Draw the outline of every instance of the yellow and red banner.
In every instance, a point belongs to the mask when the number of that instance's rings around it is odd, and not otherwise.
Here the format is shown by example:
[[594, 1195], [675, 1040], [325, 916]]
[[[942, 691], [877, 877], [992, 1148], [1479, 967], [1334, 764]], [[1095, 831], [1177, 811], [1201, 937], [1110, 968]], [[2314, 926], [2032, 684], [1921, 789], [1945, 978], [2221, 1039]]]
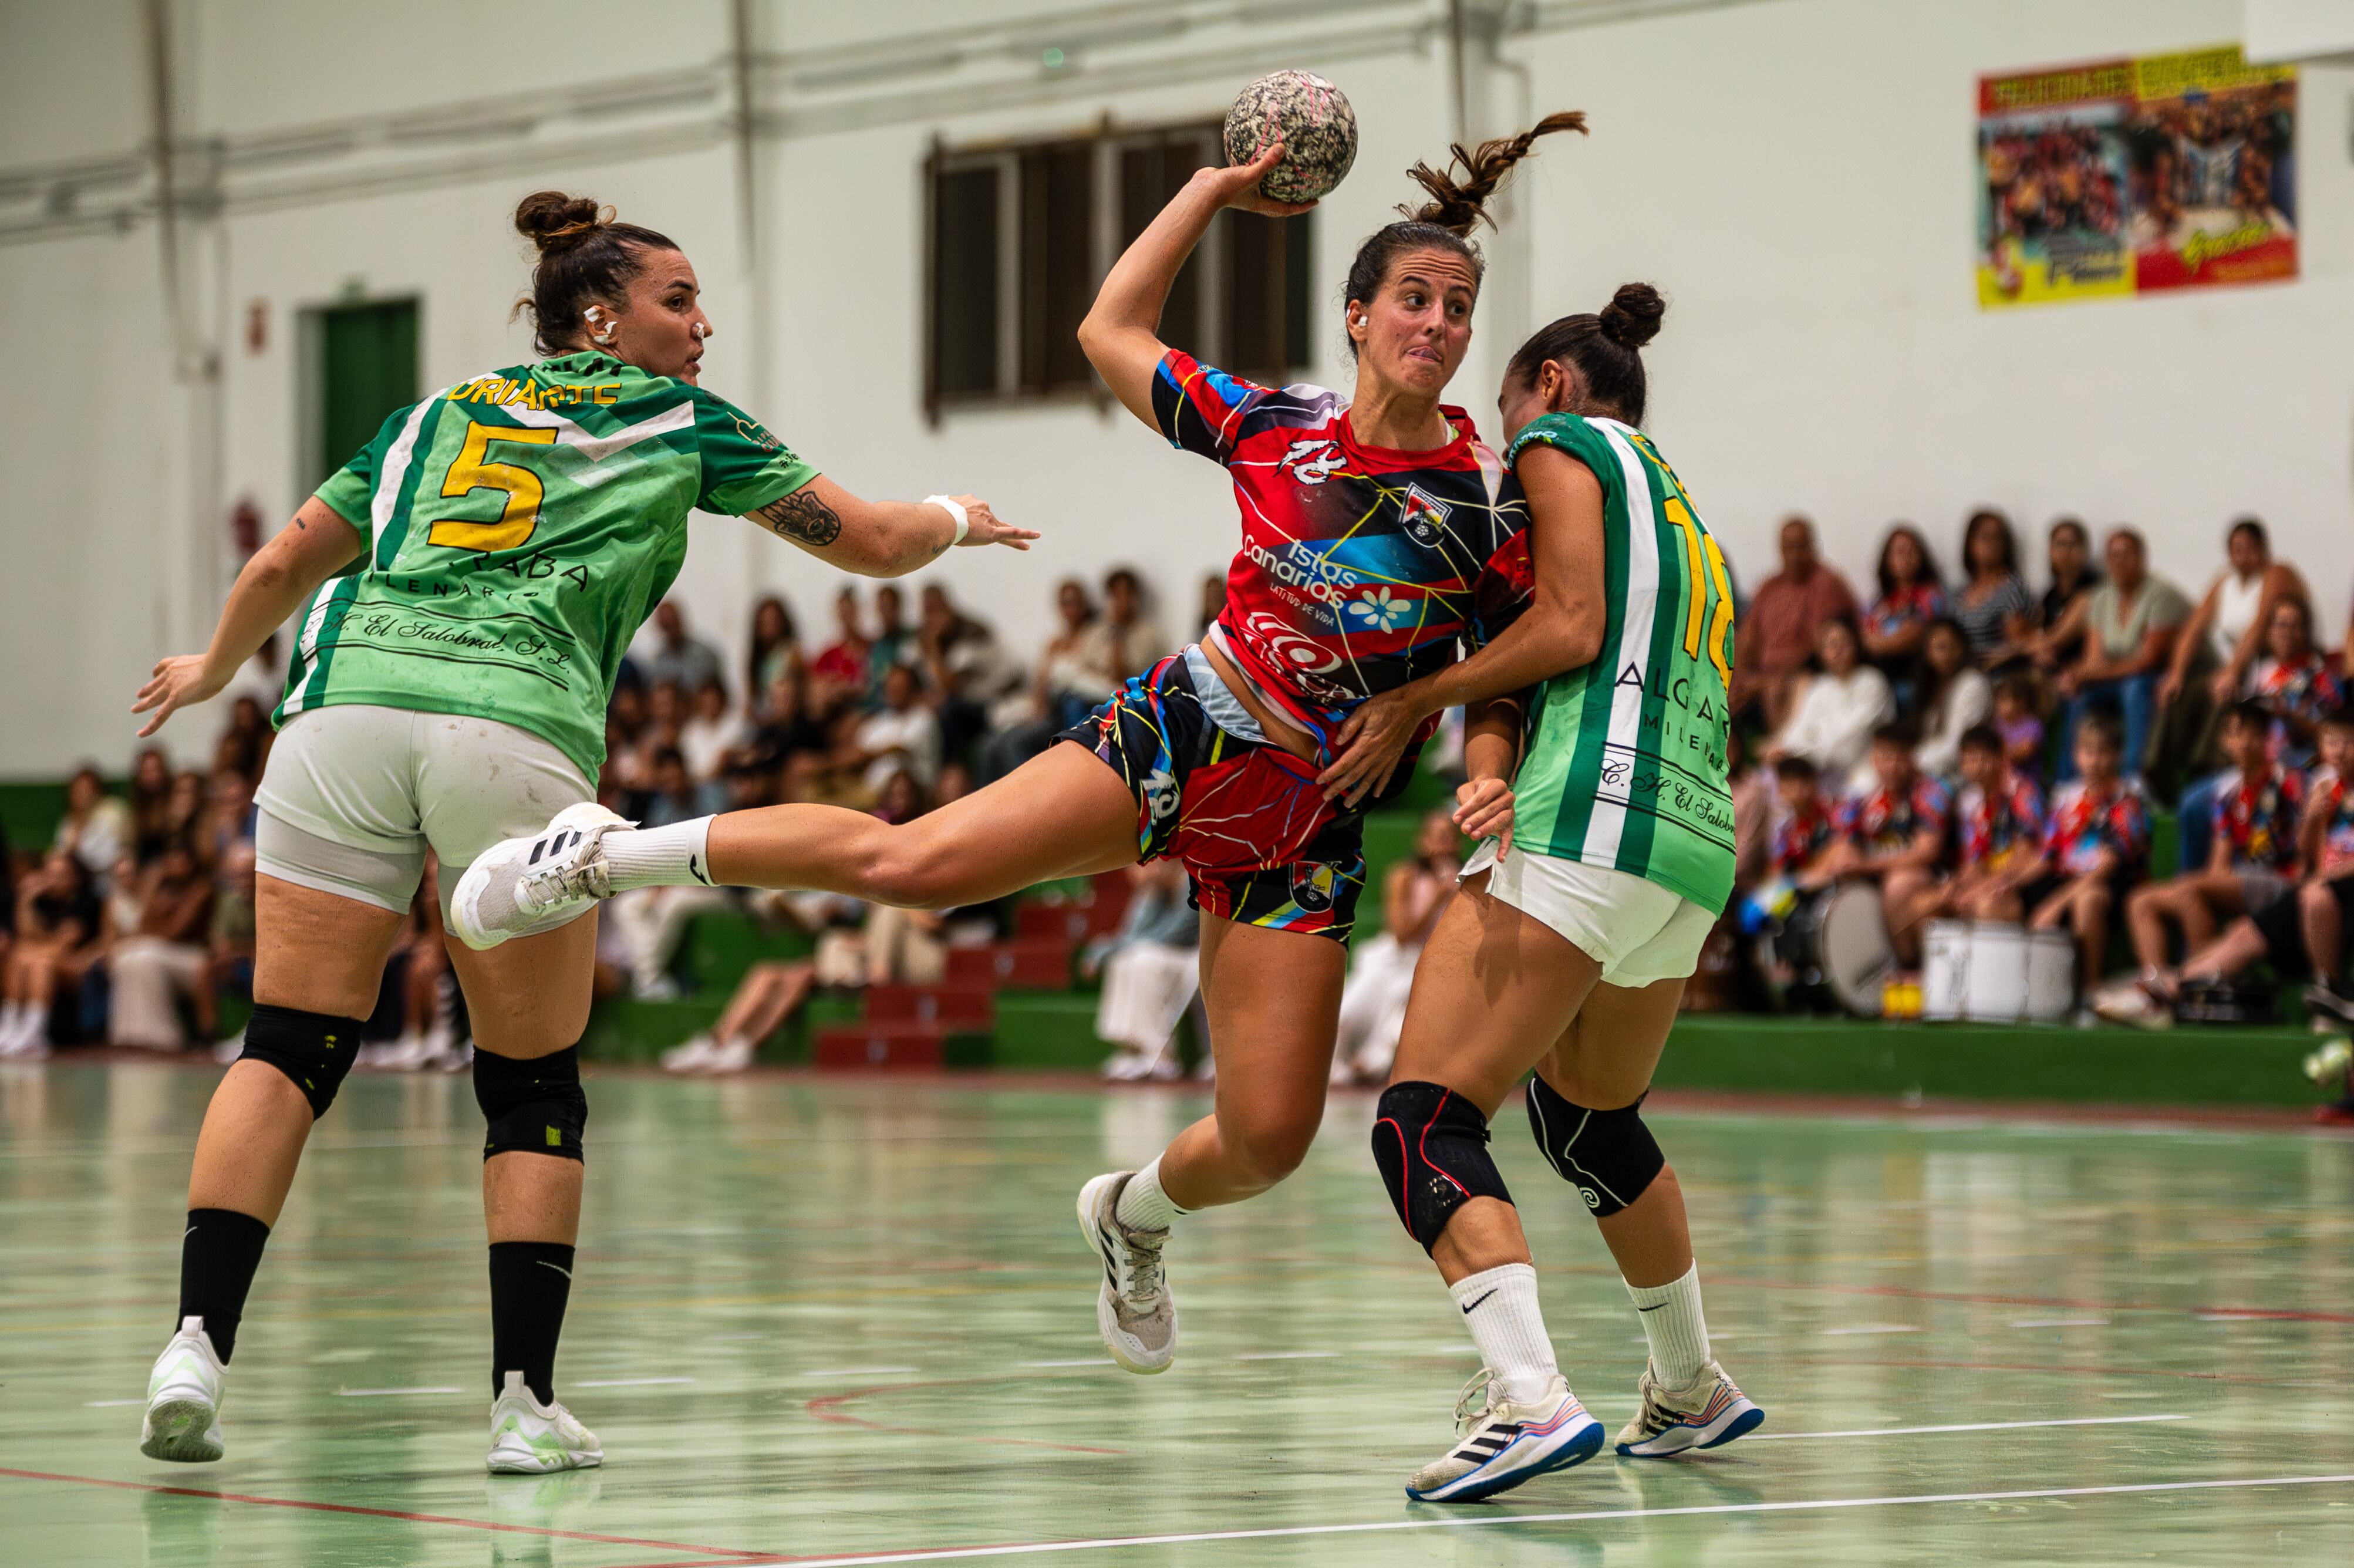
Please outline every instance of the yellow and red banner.
[[2297, 271], [2295, 145], [2296, 77], [2295, 67], [2250, 66], [2235, 45], [2181, 54], [2108, 60], [1979, 79], [1978, 289], [1982, 309], [2296, 278]]

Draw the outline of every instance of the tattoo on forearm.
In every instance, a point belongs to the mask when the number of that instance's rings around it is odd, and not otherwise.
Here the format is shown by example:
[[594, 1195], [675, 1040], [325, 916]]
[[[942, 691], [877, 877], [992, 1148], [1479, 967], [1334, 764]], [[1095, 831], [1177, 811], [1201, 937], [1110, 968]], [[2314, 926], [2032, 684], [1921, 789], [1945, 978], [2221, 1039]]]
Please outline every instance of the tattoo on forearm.
[[842, 523], [837, 514], [810, 489], [804, 488], [758, 509], [754, 514], [761, 524], [787, 540], [811, 547], [822, 547], [833, 544], [842, 533]]

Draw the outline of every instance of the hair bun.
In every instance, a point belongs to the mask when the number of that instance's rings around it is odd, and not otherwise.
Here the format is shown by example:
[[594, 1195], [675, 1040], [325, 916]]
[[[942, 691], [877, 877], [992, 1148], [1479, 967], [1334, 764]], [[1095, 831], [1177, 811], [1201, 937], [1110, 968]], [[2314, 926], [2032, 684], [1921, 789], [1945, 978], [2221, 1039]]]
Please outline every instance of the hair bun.
[[546, 189], [525, 196], [514, 211], [515, 229], [532, 240], [542, 254], [560, 249], [612, 222], [612, 208], [600, 207], [593, 199]]
[[1630, 350], [1639, 350], [1658, 334], [1667, 302], [1653, 286], [1637, 281], [1621, 285], [1598, 314], [1599, 328], [1605, 336]]

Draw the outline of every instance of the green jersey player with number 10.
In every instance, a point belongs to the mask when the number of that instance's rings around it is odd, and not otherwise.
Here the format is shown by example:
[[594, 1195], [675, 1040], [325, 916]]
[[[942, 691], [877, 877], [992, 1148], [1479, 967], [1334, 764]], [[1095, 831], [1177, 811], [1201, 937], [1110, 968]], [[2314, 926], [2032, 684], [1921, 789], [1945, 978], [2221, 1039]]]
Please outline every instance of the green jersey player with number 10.
[[[464, 868], [493, 843], [547, 825], [550, 841], [592, 840], [620, 821], [595, 802], [608, 699], [624, 649], [682, 567], [693, 510], [748, 516], [834, 567], [878, 577], [914, 571], [954, 545], [1027, 542], [973, 496], [872, 504], [844, 492], [697, 381], [709, 327], [692, 266], [673, 242], [580, 198], [543, 191], [523, 200], [514, 222], [538, 250], [529, 308], [544, 358], [460, 382], [397, 414], [242, 571], [207, 653], [161, 661], [135, 703], [150, 735], [177, 708], [211, 697], [298, 605], [296, 650], [276, 721], [282, 729], [257, 792], [258, 940], [252, 1022], [206, 1115], [190, 1181], [176, 1330], [152, 1373], [142, 1452], [169, 1461], [219, 1459], [222, 1387], [249, 1286], [313, 1122], [334, 1099], [430, 850], [438, 854], [443, 906]], [[535, 1473], [600, 1464], [601, 1446], [553, 1396], [553, 1361], [574, 1268], [587, 1107], [576, 1053], [591, 999], [594, 913], [542, 925], [496, 952], [451, 948], [475, 1032], [474, 1090], [488, 1124], [483, 1180], [493, 1319], [491, 1470]]]
[[1734, 853], [1725, 757], [1734, 602], [1720, 550], [1674, 471], [1641, 429], [1647, 384], [1638, 349], [1655, 334], [1665, 305], [1649, 285], [1626, 284], [1602, 312], [1553, 322], [1514, 355], [1500, 397], [1510, 467], [1526, 496], [1536, 590], [1526, 646], [1500, 640], [1462, 665], [1396, 695], [1404, 714], [1456, 701], [1489, 663], [1553, 655], [1522, 715], [1512, 704], [1490, 704], [1472, 716], [1457, 821], [1486, 842], [1420, 958], [1392, 1077], [1378, 1107], [1373, 1149], [1402, 1221], [1440, 1269], [1487, 1362], [1460, 1407], [1462, 1437], [1407, 1483], [1416, 1499], [1468, 1502], [1596, 1453], [1603, 1431], [1567, 1391], [1539, 1310], [1532, 1257], [1509, 1193], [1488, 1151], [1489, 1121], [1526, 1074], [1531, 1128], [1546, 1157], [1595, 1216], [1627, 1282], [1650, 1349], [1637, 1414], [1617, 1436], [1618, 1454], [1649, 1458], [1733, 1441], [1764, 1419], [1711, 1357], [1681, 1191], [1638, 1112], [1689, 975], [1731, 891]]

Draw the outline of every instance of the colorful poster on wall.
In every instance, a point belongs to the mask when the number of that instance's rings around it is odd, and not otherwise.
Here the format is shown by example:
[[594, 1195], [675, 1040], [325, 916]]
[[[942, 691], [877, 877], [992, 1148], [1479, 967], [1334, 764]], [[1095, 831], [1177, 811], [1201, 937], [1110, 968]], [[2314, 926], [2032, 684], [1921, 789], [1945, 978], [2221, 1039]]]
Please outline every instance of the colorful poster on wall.
[[1978, 291], [1986, 309], [2294, 278], [2297, 273], [2295, 168], [2296, 68], [2250, 66], [2236, 45], [2190, 53], [2100, 62], [1980, 79]]

